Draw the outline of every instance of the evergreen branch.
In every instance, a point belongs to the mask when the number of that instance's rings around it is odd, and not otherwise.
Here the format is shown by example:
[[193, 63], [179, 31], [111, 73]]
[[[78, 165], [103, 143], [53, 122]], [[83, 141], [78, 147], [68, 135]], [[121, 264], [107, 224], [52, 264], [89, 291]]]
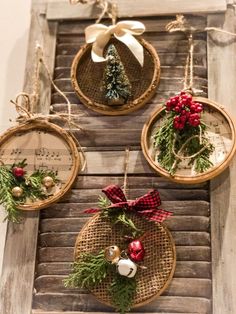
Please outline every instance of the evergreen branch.
[[109, 268], [111, 265], [105, 260], [104, 253], [104, 249], [97, 254], [99, 255], [94, 255], [90, 253], [86, 253], [80, 256], [79, 260], [73, 264], [73, 271], [69, 276], [64, 282], [65, 287], [77, 287], [90, 289], [97, 285], [105, 279], [108, 273]]
[[15, 178], [10, 170], [5, 166], [0, 166], [0, 202], [4, 207], [7, 213], [6, 219], [15, 223], [19, 223], [20, 221], [20, 217], [19, 219], [20, 214], [18, 209], [17, 208], [18, 204], [16, 200], [14, 198], [11, 191], [12, 187], [16, 185], [16, 181]]
[[[54, 182], [58, 182], [59, 181], [56, 175], [53, 171], [37, 170], [29, 176], [25, 176], [17, 178], [13, 173], [13, 169], [16, 167], [20, 167], [22, 168], [26, 167], [26, 158], [20, 162], [14, 164], [10, 166], [0, 166], [0, 202], [4, 207], [7, 213], [6, 219], [15, 223], [20, 222], [20, 212], [18, 208], [19, 205], [23, 204], [27, 201], [27, 197], [33, 201], [46, 199], [50, 195], [48, 195], [43, 187], [42, 182], [43, 178], [47, 176], [51, 176]], [[21, 196], [17, 197], [17, 198], [13, 195], [12, 190], [14, 187], [18, 187], [22, 189], [23, 192]]]
[[135, 295], [137, 286], [135, 277], [131, 278], [130, 278], [116, 274], [116, 276], [113, 281], [110, 288], [110, 292], [113, 304], [120, 313], [120, 314], [124, 314], [130, 311], [134, 296]]

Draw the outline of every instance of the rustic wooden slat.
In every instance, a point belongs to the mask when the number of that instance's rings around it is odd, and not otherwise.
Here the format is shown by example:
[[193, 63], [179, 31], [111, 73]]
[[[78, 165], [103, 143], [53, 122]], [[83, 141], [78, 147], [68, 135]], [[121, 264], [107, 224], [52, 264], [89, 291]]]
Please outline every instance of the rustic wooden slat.
[[[176, 278], [205, 278], [210, 279], [211, 277], [211, 263], [207, 262], [197, 261], [177, 261], [176, 268], [174, 276]], [[67, 275], [71, 272], [72, 264], [68, 262], [55, 262], [51, 261], [46, 263], [41, 263], [37, 265], [36, 276], [37, 277], [45, 275]]]
[[[165, 53], [167, 51], [174, 53], [186, 53], [186, 52], [188, 48], [188, 42], [185, 40], [179, 41], [168, 41], [160, 40], [156, 39], [156, 33], [153, 34], [155, 35], [149, 36], [144, 36], [144, 37], [147, 41], [151, 41], [152, 44], [159, 54], [161, 53]], [[75, 55], [84, 43], [84, 37], [80, 38], [73, 43], [59, 43], [57, 46], [57, 55]], [[206, 44], [205, 40], [196, 40], [194, 47], [194, 50], [198, 53], [206, 53]]]
[[[170, 22], [174, 20], [174, 17], [164, 16], [163, 17], [159, 17], [158, 19], [155, 17], [151, 17], [147, 18], [141, 17], [137, 20], [141, 21], [145, 26], [146, 28], [144, 35], [150, 32], [166, 32], [166, 25]], [[79, 24], [79, 28], [78, 25], [78, 21], [65, 21], [59, 25], [58, 30], [58, 35], [65, 34], [63, 35], [68, 34], [84, 35], [85, 28], [90, 25], [91, 25], [91, 21], [87, 20], [88, 21], [80, 21]], [[204, 29], [206, 26], [206, 19], [205, 17], [197, 16], [189, 16], [185, 15], [186, 20], [190, 21], [192, 26], [195, 27], [199, 29]], [[104, 19], [104, 23], [109, 23], [109, 21]]]
[[[208, 189], [208, 182], [190, 185], [188, 184], [181, 184], [171, 181], [166, 178], [157, 176], [157, 175], [152, 176], [152, 175], [148, 176], [147, 174], [144, 176], [129, 176], [128, 181], [128, 189], [138, 189], [147, 187], [147, 189], [153, 188], [158, 189], [162, 188], [163, 189], [183, 189], [181, 188], [188, 189]], [[89, 176], [79, 175], [76, 180], [73, 186], [74, 188], [83, 189], [102, 189], [108, 184], [124, 185], [124, 179], [123, 175], [119, 177], [120, 176]]]
[[[178, 78], [182, 80], [184, 76], [184, 66], [176, 65], [178, 66], [169, 66], [161, 65], [161, 79], [165, 78], [172, 77], [173, 79]], [[69, 67], [56, 67], [55, 70], [54, 75], [55, 79], [57, 79], [61, 78], [61, 79], [70, 77], [71, 68]], [[194, 68], [194, 73], [196, 78], [207, 78], [207, 71], [206, 67], [202, 66], [199, 66], [195, 65]], [[165, 95], [162, 95], [163, 99]]]
[[[41, 218], [61, 218], [78, 217], [87, 216], [87, 214], [84, 214], [84, 209], [89, 208], [93, 208], [97, 206], [96, 202], [92, 203], [58, 203], [46, 209], [41, 211]], [[204, 201], [196, 201], [193, 200], [189, 201], [162, 201], [162, 207], [166, 210], [173, 211], [174, 215], [178, 215], [191, 216], [191, 215], [198, 216], [209, 216], [209, 212], [210, 206], [208, 202]]]
[[[168, 52], [164, 53], [158, 53], [160, 60], [161, 64], [165, 66], [174, 66], [185, 65], [186, 61], [186, 58], [187, 54], [185, 53], [171, 53]], [[74, 57], [75, 56], [67, 55], [60, 55], [56, 57], [56, 67], [70, 67], [72, 64]], [[202, 66], [206, 66], [205, 54], [200, 53], [196, 53], [194, 56], [194, 65]]]
[[[160, 94], [158, 89], [156, 95], [155, 93], [152, 99], [152, 103], [147, 103], [144, 107], [139, 110], [129, 114], [130, 117], [139, 115], [150, 115], [150, 113], [156, 109], [157, 104], [163, 103], [170, 97], [174, 95], [180, 91], [176, 89], [171, 91], [167, 90], [161, 93]], [[65, 94], [70, 101], [74, 106], [72, 104], [72, 113], [80, 115], [89, 116], [87, 115], [94, 116], [99, 116], [99, 114], [86, 108], [84, 105], [82, 105], [78, 97], [75, 92], [65, 92]], [[57, 93], [53, 93], [52, 98], [52, 104], [62, 104], [61, 106], [57, 107], [57, 111], [60, 112], [68, 112], [68, 107], [65, 106], [65, 101], [62, 97], [62, 96]], [[207, 95], [206, 91], [202, 90], [202, 97], [207, 97]], [[80, 104], [79, 106], [74, 104]], [[203, 88], [199, 86], [199, 88], [201, 88], [202, 89]]]
[[[31, 314], [32, 295], [36, 252], [38, 225], [38, 212], [24, 213], [24, 219], [22, 223], [18, 225], [9, 223], [8, 226], [3, 262], [3, 270], [0, 282], [0, 313], [15, 314]], [[57, 26], [57, 22], [52, 22], [48, 23], [43, 16], [36, 16], [38, 13], [32, 15], [28, 50], [25, 75], [24, 92], [32, 92], [32, 68], [35, 58], [34, 54], [36, 41], [39, 41], [39, 33], [44, 33], [44, 42], [40, 42], [44, 47], [46, 59], [50, 70], [53, 70], [55, 48], [56, 44], [55, 37]], [[49, 102], [51, 90], [48, 82], [44, 87], [44, 91], [38, 106], [39, 110], [45, 113], [49, 113], [50, 102]], [[44, 79], [42, 82], [45, 83]]]
[[[229, 169], [211, 182], [211, 204], [212, 226], [211, 230], [212, 242], [212, 264], [213, 286], [213, 314], [228, 313], [236, 313], [236, 298], [235, 300], [236, 284], [235, 262], [236, 256], [235, 238], [236, 210], [236, 180], [235, 176], [236, 166], [235, 158]], [[236, 62], [235, 58], [236, 50], [236, 43], [233, 37], [211, 32], [208, 37], [208, 41], [209, 97], [226, 107], [230, 113], [235, 114], [236, 84]], [[234, 8], [230, 7], [227, 11], [226, 15], [213, 15], [208, 17], [208, 27], [219, 27], [235, 33], [236, 20]]]
[[[210, 247], [206, 246], [177, 246], [177, 260], [180, 261], [204, 261], [209, 262], [211, 259], [211, 252]], [[73, 256], [74, 248], [70, 247], [65, 248], [61, 249], [60, 247], [56, 247], [50, 248], [51, 247], [47, 248], [39, 248], [38, 253], [38, 259], [39, 263], [54, 261], [55, 262], [72, 262], [73, 260]]]
[[[167, 290], [162, 294], [168, 296], [177, 296], [196, 297], [211, 298], [211, 280], [207, 279], [189, 278], [174, 278], [171, 283]], [[67, 276], [58, 275], [54, 276], [41, 276], [36, 278], [35, 283], [35, 287], [36, 293], [64, 293], [68, 294], [73, 293], [86, 293], [86, 290], [82, 289], [69, 288], [65, 288], [63, 281]]]
[[[129, 17], [146, 16], [165, 15], [169, 15], [179, 13], [184, 13], [182, 14], [191, 13], [197, 13], [220, 12], [226, 10], [226, 0], [206, 0], [208, 1], [201, 0], [194, 2], [186, 0], [182, 0], [181, 2], [174, 0], [169, 0], [168, 4], [160, 0], [147, 0], [144, 2], [141, 0], [136, 0], [128, 5], [126, 0], [118, 0], [119, 12], [119, 17]], [[47, 9], [47, 18], [55, 20], [62, 19], [94, 19], [99, 15], [99, 11], [90, 5], [84, 5], [70, 6], [69, 3], [64, 1], [50, 2]]]
[[[100, 303], [91, 295], [83, 294], [70, 294], [50, 293], [46, 294], [42, 293], [35, 294], [34, 303], [34, 307], [42, 310], [45, 309], [48, 311], [52, 310], [63, 311], [66, 309], [69, 311], [82, 311], [89, 312], [94, 311], [99, 312], [112, 312], [111, 308]], [[148, 305], [144, 307], [140, 307], [134, 310], [138, 313], [145, 313], [150, 312], [155, 313], [172, 311], [173, 309], [178, 313], [189, 312], [191, 313], [194, 308], [195, 314], [210, 314], [211, 303], [208, 299], [204, 298], [190, 297], [180, 297], [162, 296], [157, 299]]]
[[[160, 195], [162, 200], [169, 200], [167, 201], [174, 200], [200, 200], [207, 201], [209, 197], [207, 190], [201, 189], [192, 190], [186, 189], [178, 190], [180, 189], [159, 189]], [[59, 202], [70, 202], [74, 203], [79, 202], [77, 203], [95, 202], [98, 200], [98, 196], [102, 194], [101, 190], [95, 190], [97, 189], [89, 190], [77, 190], [73, 189], [64, 196]], [[143, 195], [147, 193], [147, 189], [129, 189], [128, 199], [134, 199]]]
[[[51, 232], [41, 233], [39, 237], [39, 241], [38, 246], [41, 247], [74, 247], [80, 226], [79, 224], [77, 231], [71, 232], [70, 230], [67, 232], [53, 231]], [[176, 245], [189, 245], [193, 246], [210, 245], [210, 237], [207, 232], [185, 231], [177, 231], [172, 233], [173, 237]]]

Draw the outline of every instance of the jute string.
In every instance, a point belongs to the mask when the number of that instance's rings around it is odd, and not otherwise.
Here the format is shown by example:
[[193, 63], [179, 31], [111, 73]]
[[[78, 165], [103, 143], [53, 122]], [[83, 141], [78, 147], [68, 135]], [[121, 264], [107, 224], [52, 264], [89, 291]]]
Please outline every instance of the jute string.
[[[23, 122], [27, 122], [37, 120], [48, 120], [51, 118], [58, 118], [62, 120], [68, 124], [69, 130], [75, 140], [70, 127], [74, 126], [82, 131], [84, 131], [80, 126], [72, 121], [72, 116], [77, 116], [71, 114], [71, 104], [69, 100], [65, 94], [57, 87], [53, 80], [48, 67], [45, 61], [43, 50], [41, 46], [37, 44], [35, 54], [35, 66], [33, 84], [33, 90], [32, 94], [22, 92], [17, 95], [15, 100], [10, 100], [15, 106], [16, 110], [19, 115], [16, 121]], [[40, 67], [42, 64], [46, 72], [49, 80], [52, 85], [57, 92], [65, 99], [68, 109], [68, 113], [57, 113], [45, 115], [41, 114], [37, 114], [33, 113], [33, 108], [37, 107], [40, 97]], [[86, 165], [86, 161], [85, 154], [78, 140], [76, 140], [77, 145], [81, 153], [82, 157], [82, 171], [84, 170]]]
[[129, 158], [130, 153], [130, 149], [127, 147], [125, 151], [124, 167], [124, 177], [123, 190], [125, 195], [127, 195], [127, 190], [128, 174]]
[[[193, 34], [197, 31], [187, 23], [183, 15], [177, 15], [176, 20], [171, 22], [167, 24], [166, 29], [170, 32], [177, 31], [181, 31], [185, 33], [188, 37], [188, 54], [186, 60], [185, 70], [184, 75], [184, 91], [193, 94], [194, 92], [193, 84], [194, 70], [193, 58], [194, 54], [194, 43]], [[188, 160], [192, 159], [196, 157], [204, 151], [207, 147], [211, 145], [211, 144], [207, 142], [207, 138], [202, 136], [202, 129], [199, 124], [199, 134], [191, 136], [185, 141], [177, 152], [175, 150], [177, 139], [178, 141], [178, 136], [175, 134], [172, 145], [172, 152], [176, 158], [175, 162], [172, 166], [172, 169], [174, 169], [178, 160]], [[203, 140], [206, 139], [205, 143], [199, 151], [191, 155], [186, 156], [182, 155], [183, 152], [186, 147], [193, 139], [198, 139], [201, 146], [203, 144]], [[204, 30], [219, 30], [216, 28], [208, 28]]]
[[77, 4], [79, 3], [84, 4], [97, 5], [101, 10], [101, 12], [97, 20], [96, 19], [96, 23], [100, 23], [103, 18], [107, 15], [112, 21], [112, 24], [115, 25], [116, 23], [118, 13], [118, 9], [117, 4], [107, 0], [69, 0], [70, 4]]

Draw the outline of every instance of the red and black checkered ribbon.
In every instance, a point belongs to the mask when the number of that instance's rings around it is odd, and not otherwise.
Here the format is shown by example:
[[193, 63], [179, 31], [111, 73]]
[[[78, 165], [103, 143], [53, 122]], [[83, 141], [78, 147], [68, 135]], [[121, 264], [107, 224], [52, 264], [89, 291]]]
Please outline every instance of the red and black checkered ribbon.
[[[158, 208], [161, 204], [160, 196], [158, 191], [153, 189], [143, 196], [134, 200], [127, 200], [122, 190], [119, 186], [115, 185], [110, 185], [102, 190], [102, 191], [112, 203], [108, 208], [115, 208], [119, 209], [120, 208], [124, 209], [124, 208], [128, 211], [132, 211], [146, 219], [150, 221], [162, 222], [173, 214], [168, 211]], [[85, 213], [95, 213], [101, 211], [101, 209], [95, 208], [85, 210]]]

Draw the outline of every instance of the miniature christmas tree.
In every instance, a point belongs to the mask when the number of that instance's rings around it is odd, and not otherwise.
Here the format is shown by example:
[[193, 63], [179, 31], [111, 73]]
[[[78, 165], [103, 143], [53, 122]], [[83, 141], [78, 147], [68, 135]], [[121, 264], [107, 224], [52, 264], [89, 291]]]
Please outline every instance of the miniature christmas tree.
[[120, 105], [125, 103], [131, 95], [131, 85], [127, 76], [125, 72], [124, 66], [121, 61], [118, 53], [114, 45], [112, 43], [108, 48], [107, 55], [106, 53], [107, 63], [104, 73], [103, 86], [105, 93], [105, 97], [110, 105]]

